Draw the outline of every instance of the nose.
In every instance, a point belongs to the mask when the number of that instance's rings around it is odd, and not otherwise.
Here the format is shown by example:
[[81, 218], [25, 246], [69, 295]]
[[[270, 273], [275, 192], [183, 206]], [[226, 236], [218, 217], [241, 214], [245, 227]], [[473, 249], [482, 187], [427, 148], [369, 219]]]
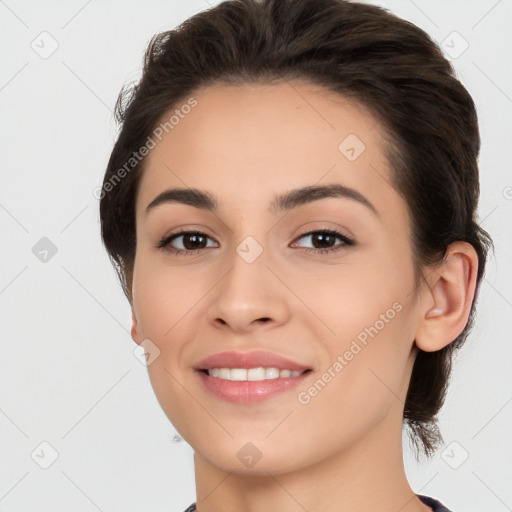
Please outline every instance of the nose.
[[217, 328], [231, 331], [239, 334], [252, 331], [264, 325], [268, 327], [285, 324], [290, 316], [287, 289], [281, 280], [275, 276], [280, 273], [274, 268], [270, 269], [267, 265], [265, 250], [255, 261], [249, 262], [235, 251], [230, 260], [231, 266], [209, 296], [211, 301], [207, 313], [208, 321]]

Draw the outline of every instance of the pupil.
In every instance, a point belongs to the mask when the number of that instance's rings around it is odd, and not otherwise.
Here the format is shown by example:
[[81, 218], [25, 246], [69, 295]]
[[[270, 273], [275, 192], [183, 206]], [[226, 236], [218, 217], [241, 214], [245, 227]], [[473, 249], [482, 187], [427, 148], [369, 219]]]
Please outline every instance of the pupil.
[[[203, 248], [201, 247], [201, 242], [199, 241], [198, 243], [198, 239], [205, 238], [201, 235], [195, 234], [189, 234], [184, 236], [184, 246], [188, 249], [192, 249]], [[196, 241], [191, 244], [187, 243], [187, 240], [194, 240]]]
[[[321, 248], [332, 247], [329, 243], [330, 240], [332, 243], [332, 235], [324, 233], [319, 233], [315, 236], [313, 236], [313, 240], [314, 242], [317, 237], [321, 242], [320, 247], [316, 247], [317, 245], [318, 244], [314, 243], [316, 249], [317, 248]], [[327, 244], [325, 245], [321, 245], [322, 241]]]

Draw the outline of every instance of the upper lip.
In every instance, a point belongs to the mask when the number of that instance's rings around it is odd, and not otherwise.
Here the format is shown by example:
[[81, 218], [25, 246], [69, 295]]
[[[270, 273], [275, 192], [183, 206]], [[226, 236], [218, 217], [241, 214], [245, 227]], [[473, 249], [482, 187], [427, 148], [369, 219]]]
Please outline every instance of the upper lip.
[[251, 351], [226, 351], [214, 354], [203, 359], [193, 367], [197, 370], [203, 370], [215, 368], [243, 368], [247, 369], [260, 367], [286, 369], [293, 371], [311, 369], [309, 367], [274, 353], [261, 350], [253, 350]]

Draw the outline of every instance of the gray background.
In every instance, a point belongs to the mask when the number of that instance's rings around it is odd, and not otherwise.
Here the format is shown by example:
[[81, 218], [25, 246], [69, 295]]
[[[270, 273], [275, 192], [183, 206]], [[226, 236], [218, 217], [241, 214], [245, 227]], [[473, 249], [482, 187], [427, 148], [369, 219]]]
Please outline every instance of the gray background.
[[[98, 202], [92, 191], [99, 186], [117, 132], [111, 112], [121, 85], [139, 78], [144, 47], [154, 33], [172, 28], [191, 15], [210, 6], [206, 1], [42, 1], [0, 0], [0, 42], [4, 51], [0, 73], [0, 138], [2, 261], [0, 268], [0, 299], [2, 350], [0, 366], [0, 512], [28, 511], [127, 511], [180, 512], [195, 499], [192, 449], [179, 437], [159, 407], [130, 335], [131, 312], [100, 242]], [[404, 440], [407, 473], [414, 491], [440, 498], [449, 508], [462, 512], [512, 510], [512, 445], [510, 431], [512, 420], [512, 343], [508, 320], [512, 314], [512, 246], [509, 227], [512, 216], [512, 177], [509, 154], [512, 131], [512, 4], [511, 0], [462, 1], [391, 0], [378, 3], [423, 28], [450, 53], [459, 76], [477, 102], [482, 133], [480, 221], [496, 240], [496, 258], [491, 254], [482, 286], [476, 327], [456, 362], [449, 395], [440, 420], [446, 444], [432, 460], [417, 464]]]

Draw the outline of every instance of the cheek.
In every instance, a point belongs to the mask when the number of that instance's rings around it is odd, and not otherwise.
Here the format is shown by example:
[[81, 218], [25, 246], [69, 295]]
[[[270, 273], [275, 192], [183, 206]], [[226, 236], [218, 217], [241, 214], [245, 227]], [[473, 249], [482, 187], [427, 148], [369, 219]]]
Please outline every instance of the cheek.
[[140, 257], [136, 262], [134, 272], [134, 304], [142, 336], [151, 340], [158, 348], [159, 354], [147, 368], [149, 378], [156, 397], [162, 409], [177, 430], [186, 440], [190, 427], [189, 415], [193, 413], [190, 404], [190, 395], [186, 390], [188, 386], [187, 378], [189, 369], [183, 365], [183, 361], [190, 361], [186, 341], [194, 336], [193, 329], [194, 308], [200, 307], [200, 300], [209, 288], [205, 285], [205, 291], [197, 278], [188, 268], [186, 272], [176, 267], [172, 268], [159, 266], [151, 262], [152, 258]]
[[[377, 324], [378, 329], [381, 330], [383, 320], [388, 325], [388, 319], [393, 320], [400, 306], [392, 306], [397, 302], [402, 303], [408, 286], [407, 274], [399, 276], [390, 267], [378, 261], [373, 261], [353, 258], [337, 265], [332, 265], [315, 272], [303, 272], [286, 276], [286, 281], [299, 297], [303, 298], [311, 313], [307, 315], [320, 324], [319, 319], [323, 322], [325, 332], [330, 331], [333, 339], [346, 340], [354, 338], [359, 334], [364, 337], [365, 329]], [[381, 320], [381, 314], [386, 317]]]
[[185, 267], [160, 265], [150, 261], [142, 255], [136, 262], [134, 272], [133, 290], [134, 300], [138, 320], [145, 337], [157, 340], [166, 340], [173, 337], [174, 333], [182, 330], [187, 323], [187, 316], [193, 314], [194, 308], [201, 307], [201, 299], [204, 298], [215, 282], [211, 274], [202, 276], [200, 272], [189, 266]]
[[[368, 326], [368, 331], [362, 330], [365, 336], [338, 335], [335, 340], [329, 344], [329, 363], [319, 369], [316, 380], [310, 382], [308, 387], [299, 390], [302, 407], [302, 419], [299, 410], [296, 419], [315, 424], [317, 431], [328, 439], [337, 439], [338, 448], [351, 445], [373, 428], [388, 415], [391, 410], [403, 409], [406, 387], [406, 376], [410, 345], [400, 332], [404, 321], [402, 310], [393, 317], [385, 327], [375, 331]], [[329, 423], [325, 425], [326, 411], [328, 411]], [[351, 331], [358, 331], [357, 327]]]
[[357, 410], [364, 407], [377, 411], [396, 398], [393, 393], [399, 394], [414, 338], [413, 311], [411, 307], [413, 281], [412, 267], [402, 261], [399, 266], [390, 250], [386, 259], [359, 260], [358, 264], [336, 265], [321, 276], [304, 276], [301, 287], [300, 296], [307, 298], [307, 305], [315, 314], [301, 317], [303, 322], [310, 322], [307, 331], [321, 333], [321, 344], [327, 352], [325, 368], [321, 368], [320, 372], [330, 372], [336, 376], [328, 386], [330, 391], [322, 391], [325, 406], [333, 400], [344, 405], [345, 410]]

